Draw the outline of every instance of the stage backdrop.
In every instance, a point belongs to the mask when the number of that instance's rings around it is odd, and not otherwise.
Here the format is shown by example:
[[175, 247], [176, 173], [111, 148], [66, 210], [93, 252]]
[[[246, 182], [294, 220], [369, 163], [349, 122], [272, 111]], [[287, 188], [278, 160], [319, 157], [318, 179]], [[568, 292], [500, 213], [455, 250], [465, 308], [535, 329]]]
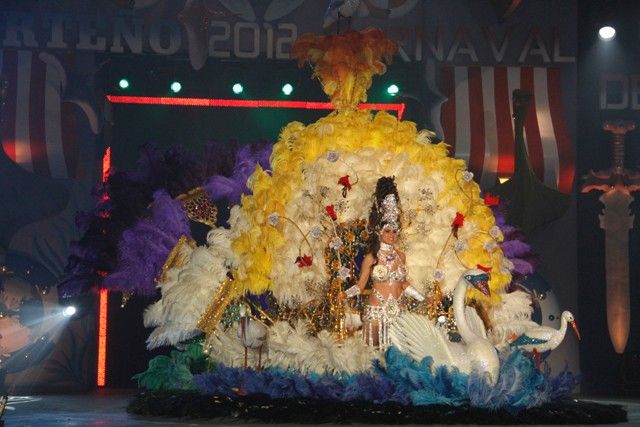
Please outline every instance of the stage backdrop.
[[[197, 150], [210, 138], [237, 138], [244, 144], [262, 138], [275, 140], [279, 129], [289, 120], [314, 121], [318, 113], [282, 111], [267, 114], [235, 111], [235, 120], [228, 119], [228, 112], [142, 108], [112, 105], [105, 101], [105, 94], [120, 94], [115, 83], [124, 66], [132, 81], [145, 82], [131, 88], [132, 94], [166, 96], [165, 78], [173, 70], [180, 70], [187, 96], [231, 98], [222, 83], [241, 74], [257, 85], [251, 96], [274, 99], [264, 83], [280, 77], [297, 78], [302, 89], [292, 99], [325, 100], [317, 82], [309, 82], [309, 68], [297, 71], [288, 54], [294, 39], [306, 32], [336, 32], [335, 26], [322, 30], [327, 1], [305, 0], [278, 1], [210, 0], [15, 1], [3, 1], [0, 11], [0, 64], [6, 87], [2, 109], [2, 149], [0, 153], [0, 243], [4, 257], [17, 253], [37, 262], [59, 281], [70, 241], [79, 237], [73, 226], [73, 211], [91, 207], [90, 188], [99, 182], [99, 162], [106, 146], [112, 146], [115, 169], [133, 168], [138, 146], [151, 140], [164, 147], [179, 142]], [[527, 88], [535, 97], [525, 125], [527, 148], [534, 171], [546, 185], [568, 193], [574, 192], [577, 2], [548, 0], [513, 2], [485, 0], [362, 0], [351, 28], [380, 27], [401, 45], [386, 78], [401, 86], [395, 99], [385, 99], [379, 87], [372, 88], [371, 100], [407, 103], [407, 118], [436, 131], [451, 147], [452, 154], [466, 160], [483, 188], [491, 187], [499, 177], [508, 177], [513, 171], [512, 89]], [[576, 310], [575, 210], [573, 206], [563, 217], [529, 236], [541, 259], [539, 270], [555, 293], [557, 304], [542, 321], [557, 325], [560, 309]], [[555, 368], [568, 366], [579, 371], [575, 342], [572, 338], [549, 358]], [[123, 385], [142, 365], [108, 378], [114, 384]], [[118, 309], [110, 322], [118, 322]]]
[[[603, 130], [603, 122], [613, 120], [629, 120], [640, 126], [640, 54], [637, 49], [640, 39], [635, 22], [628, 17], [639, 16], [640, 4], [633, 1], [618, 2], [616, 11], [608, 11], [602, 1], [587, 1], [588, 8], [580, 12], [579, 78], [578, 82], [577, 173], [579, 186], [585, 182], [579, 179], [590, 172], [609, 171], [613, 166], [612, 134]], [[599, 199], [604, 193], [600, 190], [578, 194], [578, 242], [581, 249], [578, 254], [578, 291], [581, 312], [590, 312], [582, 321], [586, 333], [580, 350], [586, 391], [594, 393], [613, 393], [638, 396], [640, 392], [640, 287], [640, 264], [636, 261], [640, 258], [639, 191], [631, 192], [630, 196], [635, 200], [628, 207], [624, 206], [618, 220], [624, 234], [628, 235], [628, 248], [622, 247], [623, 253], [628, 254], [629, 272], [622, 274], [629, 284], [630, 317], [628, 338], [623, 353], [617, 354], [609, 337], [607, 321], [607, 280], [605, 256], [605, 231], [601, 227], [600, 216], [603, 212], [604, 206]], [[640, 170], [640, 132], [637, 128], [625, 135], [624, 166], [637, 175]], [[605, 23], [616, 26], [617, 36], [613, 41], [605, 43], [597, 38], [597, 29]]]

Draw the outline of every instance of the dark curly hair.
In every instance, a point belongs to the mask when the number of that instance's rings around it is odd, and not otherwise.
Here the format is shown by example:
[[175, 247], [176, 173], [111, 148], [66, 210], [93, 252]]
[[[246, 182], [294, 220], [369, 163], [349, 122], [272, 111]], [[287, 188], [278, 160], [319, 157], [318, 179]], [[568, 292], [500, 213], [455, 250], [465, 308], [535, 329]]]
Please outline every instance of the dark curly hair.
[[370, 212], [368, 226], [370, 236], [368, 249], [375, 259], [375, 265], [378, 261], [377, 256], [378, 251], [380, 248], [380, 241], [378, 233], [388, 222], [386, 221], [382, 221], [382, 214], [379, 210], [385, 197], [390, 194], [394, 194], [398, 202], [398, 206], [400, 209], [400, 200], [395, 181], [395, 177], [382, 177], [378, 179], [373, 197], [374, 199]]
[[395, 177], [382, 177], [377, 180], [375, 193], [373, 194], [374, 200], [370, 211], [368, 227], [371, 232], [375, 232], [376, 230], [380, 229], [383, 224], [380, 224], [381, 218], [381, 214], [379, 210], [385, 197], [390, 194], [394, 194], [398, 203], [398, 207], [400, 207], [400, 200], [395, 182]]

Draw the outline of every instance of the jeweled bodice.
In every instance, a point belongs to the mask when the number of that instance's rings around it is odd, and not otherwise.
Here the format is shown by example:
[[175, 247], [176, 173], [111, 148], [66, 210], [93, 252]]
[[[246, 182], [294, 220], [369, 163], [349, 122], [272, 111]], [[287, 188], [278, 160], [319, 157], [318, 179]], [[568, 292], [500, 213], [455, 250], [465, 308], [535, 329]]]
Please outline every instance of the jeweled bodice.
[[406, 268], [402, 259], [396, 250], [390, 245], [381, 244], [381, 249], [377, 252], [378, 263], [373, 267], [372, 274], [372, 279], [374, 283], [386, 282], [390, 284], [398, 282], [405, 282], [407, 273]]

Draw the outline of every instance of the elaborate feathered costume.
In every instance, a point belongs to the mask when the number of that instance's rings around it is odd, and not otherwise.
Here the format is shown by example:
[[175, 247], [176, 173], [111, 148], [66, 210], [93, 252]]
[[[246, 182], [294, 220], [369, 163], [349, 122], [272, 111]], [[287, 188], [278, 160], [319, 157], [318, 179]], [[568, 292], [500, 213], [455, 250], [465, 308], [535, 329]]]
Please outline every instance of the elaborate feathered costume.
[[[205, 333], [204, 348], [210, 359], [235, 368], [257, 363], [268, 372], [259, 381], [273, 375], [280, 381], [297, 373], [332, 376], [381, 374], [397, 385], [393, 397], [405, 387], [392, 366], [412, 365], [393, 348], [383, 355], [351, 333], [362, 305], [346, 306], [344, 292], [353, 287], [360, 272], [359, 260], [376, 228], [370, 216], [371, 197], [380, 177], [394, 176], [398, 192], [379, 213], [383, 216], [393, 212], [385, 223], [402, 223], [403, 233], [398, 245], [406, 255], [399, 263], [396, 250], [379, 254], [384, 258], [372, 273], [374, 281], [400, 283], [417, 298], [396, 313], [388, 295], [376, 295], [380, 305], [368, 303], [363, 323], [384, 325], [377, 333], [386, 341], [393, 340], [400, 349], [414, 348], [419, 337], [408, 323], [394, 336], [392, 329], [400, 311], [408, 310], [437, 337], [440, 350], [456, 354], [446, 366], [463, 368], [471, 384], [490, 396], [484, 381], [503, 387], [498, 370], [502, 365], [493, 346], [504, 342], [507, 328], [500, 325], [516, 316], [525, 323], [530, 312], [526, 295], [505, 296], [514, 263], [506, 257], [500, 246], [504, 236], [487, 199], [480, 198], [480, 190], [462, 161], [448, 156], [446, 143], [431, 144], [432, 131], [417, 131], [415, 123], [400, 120], [385, 111], [374, 113], [356, 108], [364, 100], [373, 75], [382, 73], [397, 47], [378, 30], [369, 30], [332, 36], [303, 35], [291, 52], [301, 63], [310, 62], [337, 111], [307, 126], [298, 122], [287, 124], [272, 151], [269, 168], [258, 163], [246, 182], [249, 190], [231, 210], [228, 227], [216, 227], [209, 233], [207, 246], [181, 248], [186, 261], [168, 268], [158, 282], [163, 297], [145, 312], [145, 324], [156, 327], [149, 340], [149, 348], [167, 344], [176, 345], [201, 331]], [[238, 307], [250, 306], [248, 313], [266, 326], [266, 336], [261, 336], [259, 359], [246, 352], [246, 343], [237, 337]], [[470, 275], [462, 287], [460, 278], [472, 266], [492, 273]], [[410, 369], [425, 371], [434, 362], [425, 358]], [[481, 291], [465, 283], [473, 283], [481, 275], [487, 286]], [[201, 384], [220, 384], [214, 373]], [[474, 365], [468, 353], [482, 351]], [[465, 342], [458, 345], [449, 342], [455, 334]], [[470, 319], [475, 319], [476, 332], [469, 333]], [[220, 375], [236, 375], [221, 366]], [[487, 377], [478, 376], [478, 367], [484, 367]], [[472, 301], [482, 316], [466, 304]], [[452, 381], [462, 382], [454, 370]], [[216, 181], [224, 188], [226, 181]]]
[[[252, 194], [243, 196], [241, 204], [232, 210], [229, 229], [218, 228], [211, 232], [223, 239], [207, 249], [196, 248], [190, 261], [166, 285], [174, 289], [184, 289], [195, 295], [212, 295], [206, 304], [202, 298], [184, 301], [182, 319], [194, 319], [198, 312], [201, 318], [191, 326], [209, 333], [215, 330], [235, 298], [242, 298], [245, 293], [260, 294], [268, 290], [291, 324], [306, 319], [311, 334], [318, 336], [324, 329], [336, 338], [335, 349], [346, 338], [344, 306], [338, 295], [355, 282], [359, 267], [354, 258], [362, 251], [371, 231], [358, 225], [369, 219], [370, 197], [380, 176], [394, 176], [399, 197], [402, 202], [403, 237], [400, 243], [406, 253], [407, 278], [419, 294], [431, 295], [437, 287], [445, 296], [452, 292], [461, 274], [470, 266], [480, 264], [492, 268], [490, 297], [471, 289], [468, 296], [489, 307], [498, 303], [511, 278], [508, 261], [498, 246], [503, 237], [491, 211], [480, 196], [479, 188], [466, 171], [464, 162], [447, 156], [446, 144], [430, 144], [430, 131], [417, 131], [414, 123], [400, 121], [383, 111], [376, 114], [355, 108], [364, 99], [373, 75], [385, 72], [384, 58], [389, 59], [397, 46], [376, 29], [333, 36], [303, 36], [293, 49], [293, 55], [303, 62], [309, 60], [338, 111], [307, 126], [294, 122], [285, 127], [273, 149], [269, 172], [258, 165], [247, 182]], [[265, 364], [282, 359], [276, 347], [268, 346]], [[180, 305], [177, 300], [171, 304], [172, 316], [167, 311], [167, 321], [175, 322]], [[211, 262], [205, 267], [197, 253], [212, 252]], [[210, 348], [220, 340], [210, 335], [206, 346]], [[166, 327], [154, 309], [154, 324]], [[204, 269], [202, 274], [187, 273], [195, 268]], [[172, 343], [162, 339], [150, 343]]]

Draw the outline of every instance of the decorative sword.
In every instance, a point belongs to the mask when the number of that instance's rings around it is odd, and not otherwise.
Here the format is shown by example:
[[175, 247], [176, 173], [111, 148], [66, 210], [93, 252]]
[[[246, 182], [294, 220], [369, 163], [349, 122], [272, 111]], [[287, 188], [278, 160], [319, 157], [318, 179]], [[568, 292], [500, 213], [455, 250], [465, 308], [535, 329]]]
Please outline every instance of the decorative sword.
[[612, 168], [602, 171], [592, 172], [583, 177], [584, 183], [581, 190], [583, 193], [595, 190], [604, 192], [599, 199], [604, 204], [604, 211], [599, 215], [600, 227], [605, 231], [605, 244], [607, 321], [610, 338], [616, 352], [620, 354], [624, 352], [629, 335], [630, 321], [629, 262], [628, 246], [629, 242], [629, 231], [633, 226], [634, 217], [628, 208], [634, 199], [630, 192], [640, 190], [640, 172], [624, 168], [624, 145], [625, 135], [637, 127], [633, 121], [616, 120], [604, 122], [603, 129], [612, 133]]

